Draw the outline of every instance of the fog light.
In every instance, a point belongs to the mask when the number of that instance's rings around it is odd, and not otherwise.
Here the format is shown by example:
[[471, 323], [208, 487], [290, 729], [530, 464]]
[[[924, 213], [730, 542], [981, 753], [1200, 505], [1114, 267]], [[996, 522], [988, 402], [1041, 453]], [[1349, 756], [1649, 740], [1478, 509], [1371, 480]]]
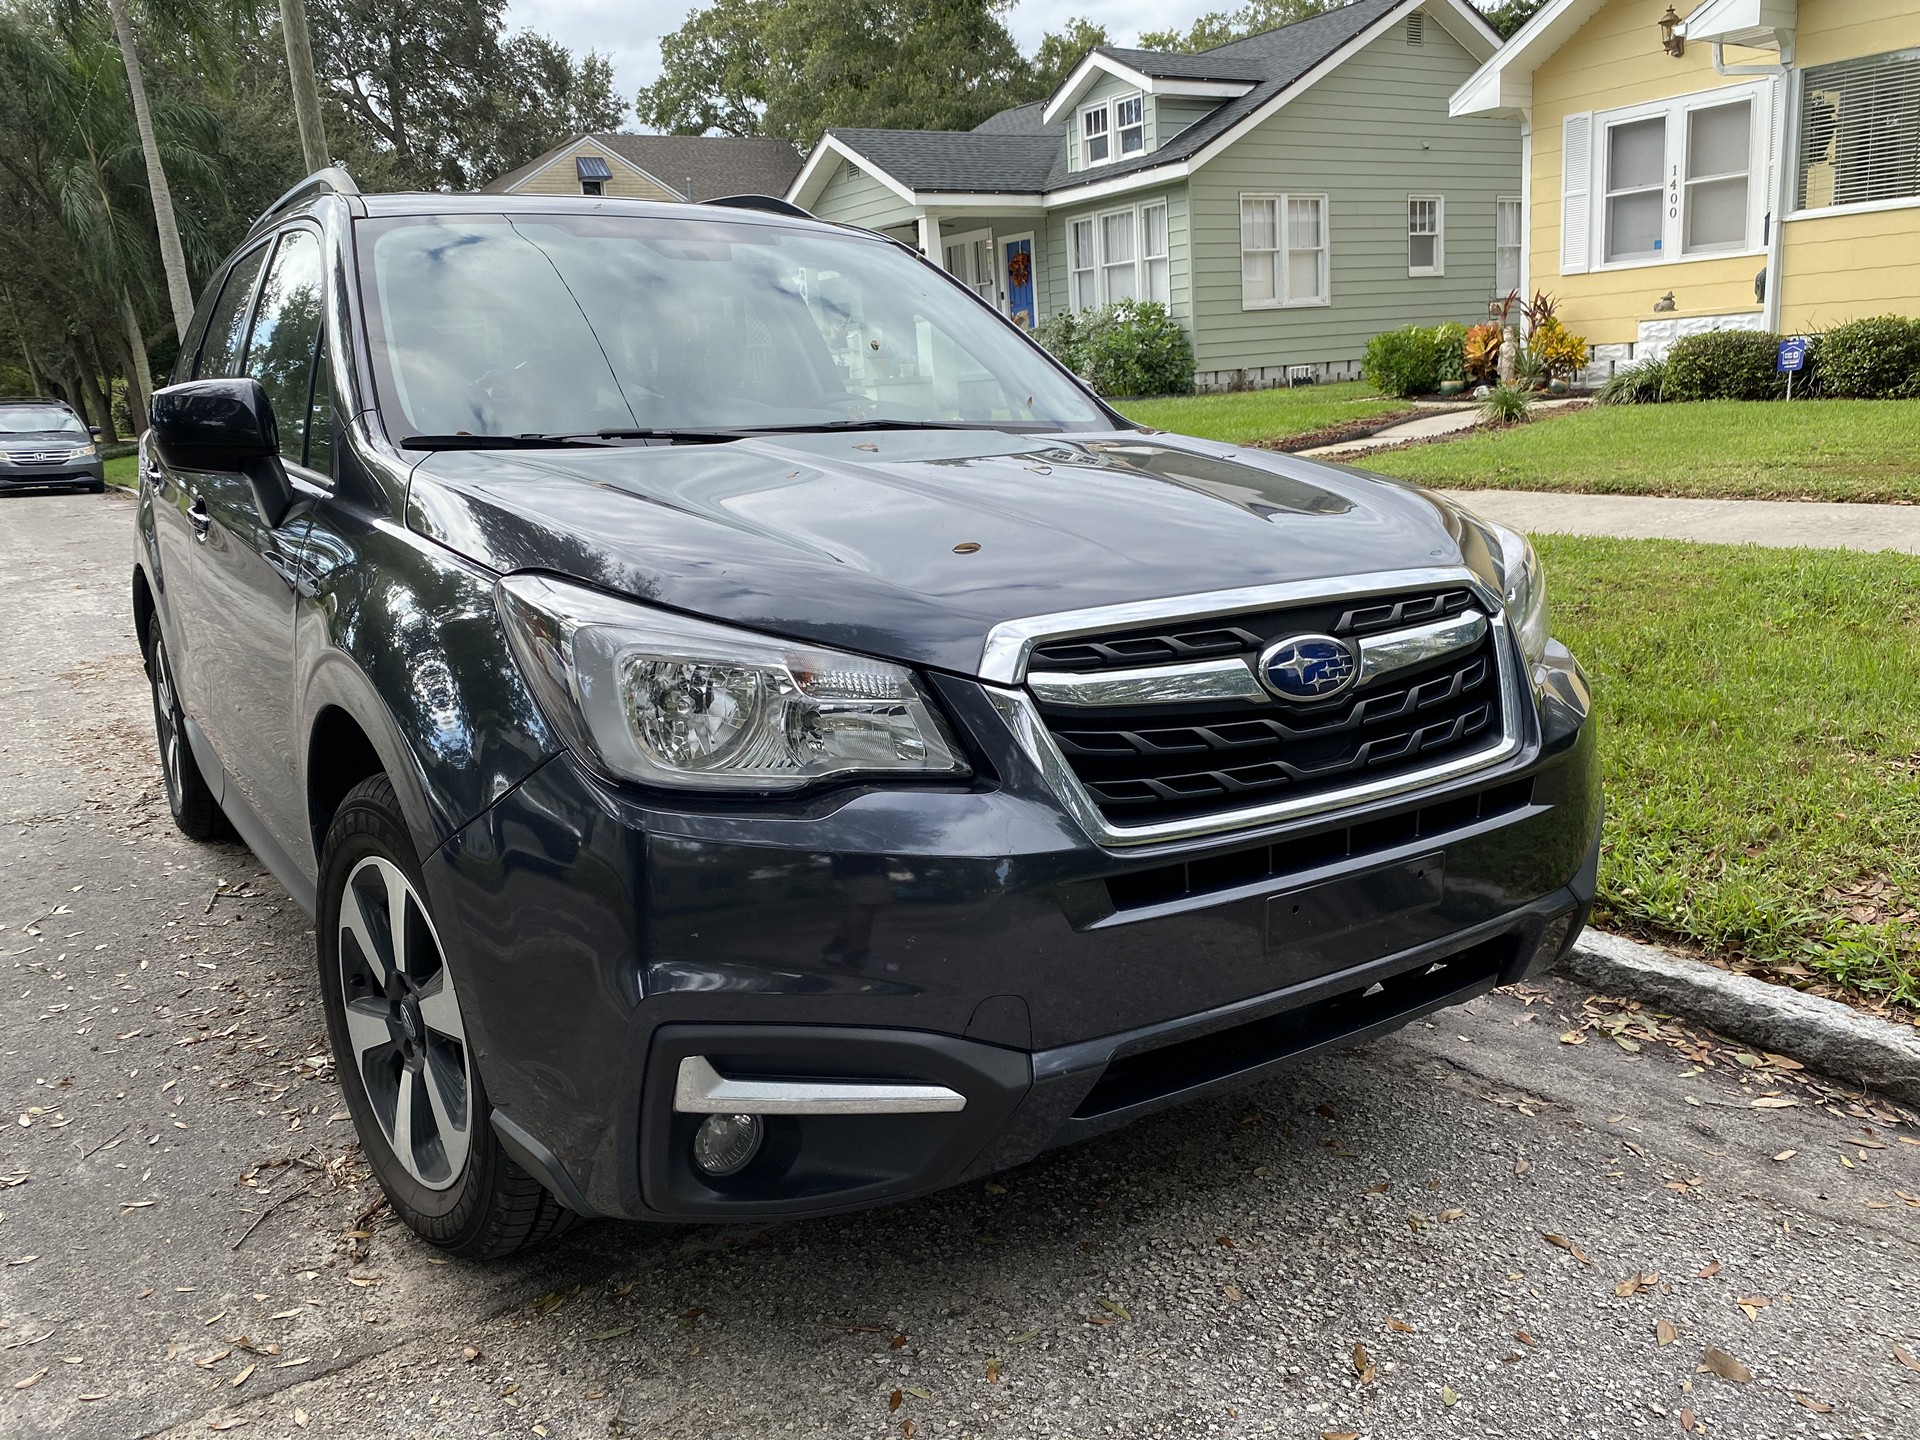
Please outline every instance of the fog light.
[[723, 1178], [737, 1174], [750, 1163], [758, 1152], [763, 1138], [763, 1124], [759, 1116], [711, 1114], [700, 1124], [693, 1139], [693, 1158], [698, 1169], [708, 1177]]

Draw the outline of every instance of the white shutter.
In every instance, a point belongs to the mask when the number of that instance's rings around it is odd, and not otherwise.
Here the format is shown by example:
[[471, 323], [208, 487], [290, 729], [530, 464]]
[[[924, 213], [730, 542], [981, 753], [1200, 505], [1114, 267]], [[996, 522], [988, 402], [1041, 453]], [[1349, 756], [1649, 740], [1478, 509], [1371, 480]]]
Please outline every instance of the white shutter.
[[1563, 126], [1562, 171], [1561, 257], [1560, 270], [1563, 275], [1587, 272], [1590, 268], [1591, 247], [1592, 145], [1593, 117], [1591, 111], [1565, 116]]

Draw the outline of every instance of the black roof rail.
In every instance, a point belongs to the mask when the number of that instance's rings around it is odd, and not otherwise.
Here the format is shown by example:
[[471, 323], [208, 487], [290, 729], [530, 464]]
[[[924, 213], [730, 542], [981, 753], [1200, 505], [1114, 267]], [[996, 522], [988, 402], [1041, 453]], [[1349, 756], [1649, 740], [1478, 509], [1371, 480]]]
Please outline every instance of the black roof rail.
[[810, 212], [781, 198], [762, 194], [739, 194], [699, 200], [696, 204], [761, 211], [795, 218], [814, 219]]
[[301, 202], [316, 196], [330, 193], [356, 196], [361, 193], [357, 185], [344, 169], [338, 166], [331, 166], [314, 173], [296, 184], [278, 198], [254, 223], [247, 233], [250, 238], [270, 223], [275, 216]]

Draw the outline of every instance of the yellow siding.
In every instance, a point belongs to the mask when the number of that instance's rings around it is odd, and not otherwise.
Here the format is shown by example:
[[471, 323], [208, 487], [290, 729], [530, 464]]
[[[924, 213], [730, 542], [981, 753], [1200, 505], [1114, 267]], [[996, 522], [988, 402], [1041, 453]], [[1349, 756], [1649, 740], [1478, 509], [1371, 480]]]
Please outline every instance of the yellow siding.
[[[1533, 154], [1529, 235], [1532, 284], [1561, 296], [1563, 318], [1592, 343], [1634, 342], [1640, 321], [1654, 319], [1653, 302], [1672, 290], [1676, 316], [1759, 314], [1753, 280], [1766, 261], [1763, 253], [1677, 261], [1563, 276], [1559, 273], [1563, 120], [1569, 113], [1617, 108], [1750, 83], [1752, 77], [1719, 77], [1713, 69], [1711, 45], [1692, 44], [1679, 59], [1663, 54], [1657, 24], [1668, 0], [1612, 0], [1533, 74]], [[1920, 207], [1788, 221], [1783, 234], [1783, 329], [1827, 326], [1855, 316], [1893, 310], [1920, 314], [1920, 211]], [[1913, 0], [1800, 0], [1797, 64], [1814, 65], [1911, 46], [1920, 35], [1920, 5]], [[1727, 51], [1730, 65], [1778, 63], [1773, 52]]]
[[614, 197], [674, 201], [684, 198], [680, 194], [655, 183], [630, 163], [610, 152], [591, 147], [584, 147], [559, 157], [521, 182], [515, 189], [515, 193], [554, 195], [577, 195], [582, 192], [575, 163], [577, 158], [597, 156], [606, 160], [613, 177], [604, 184], [604, 193]]

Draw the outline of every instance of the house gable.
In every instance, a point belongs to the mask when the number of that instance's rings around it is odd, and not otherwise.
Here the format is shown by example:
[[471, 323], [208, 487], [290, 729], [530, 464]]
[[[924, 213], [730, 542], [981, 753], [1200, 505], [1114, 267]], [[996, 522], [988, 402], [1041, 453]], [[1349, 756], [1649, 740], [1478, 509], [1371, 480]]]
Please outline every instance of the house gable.
[[603, 182], [603, 194], [616, 197], [664, 201], [681, 201], [685, 196], [627, 159], [595, 135], [583, 135], [536, 163], [503, 186], [505, 193], [556, 195], [577, 195], [583, 192], [577, 161], [596, 158], [606, 164], [611, 176]]

